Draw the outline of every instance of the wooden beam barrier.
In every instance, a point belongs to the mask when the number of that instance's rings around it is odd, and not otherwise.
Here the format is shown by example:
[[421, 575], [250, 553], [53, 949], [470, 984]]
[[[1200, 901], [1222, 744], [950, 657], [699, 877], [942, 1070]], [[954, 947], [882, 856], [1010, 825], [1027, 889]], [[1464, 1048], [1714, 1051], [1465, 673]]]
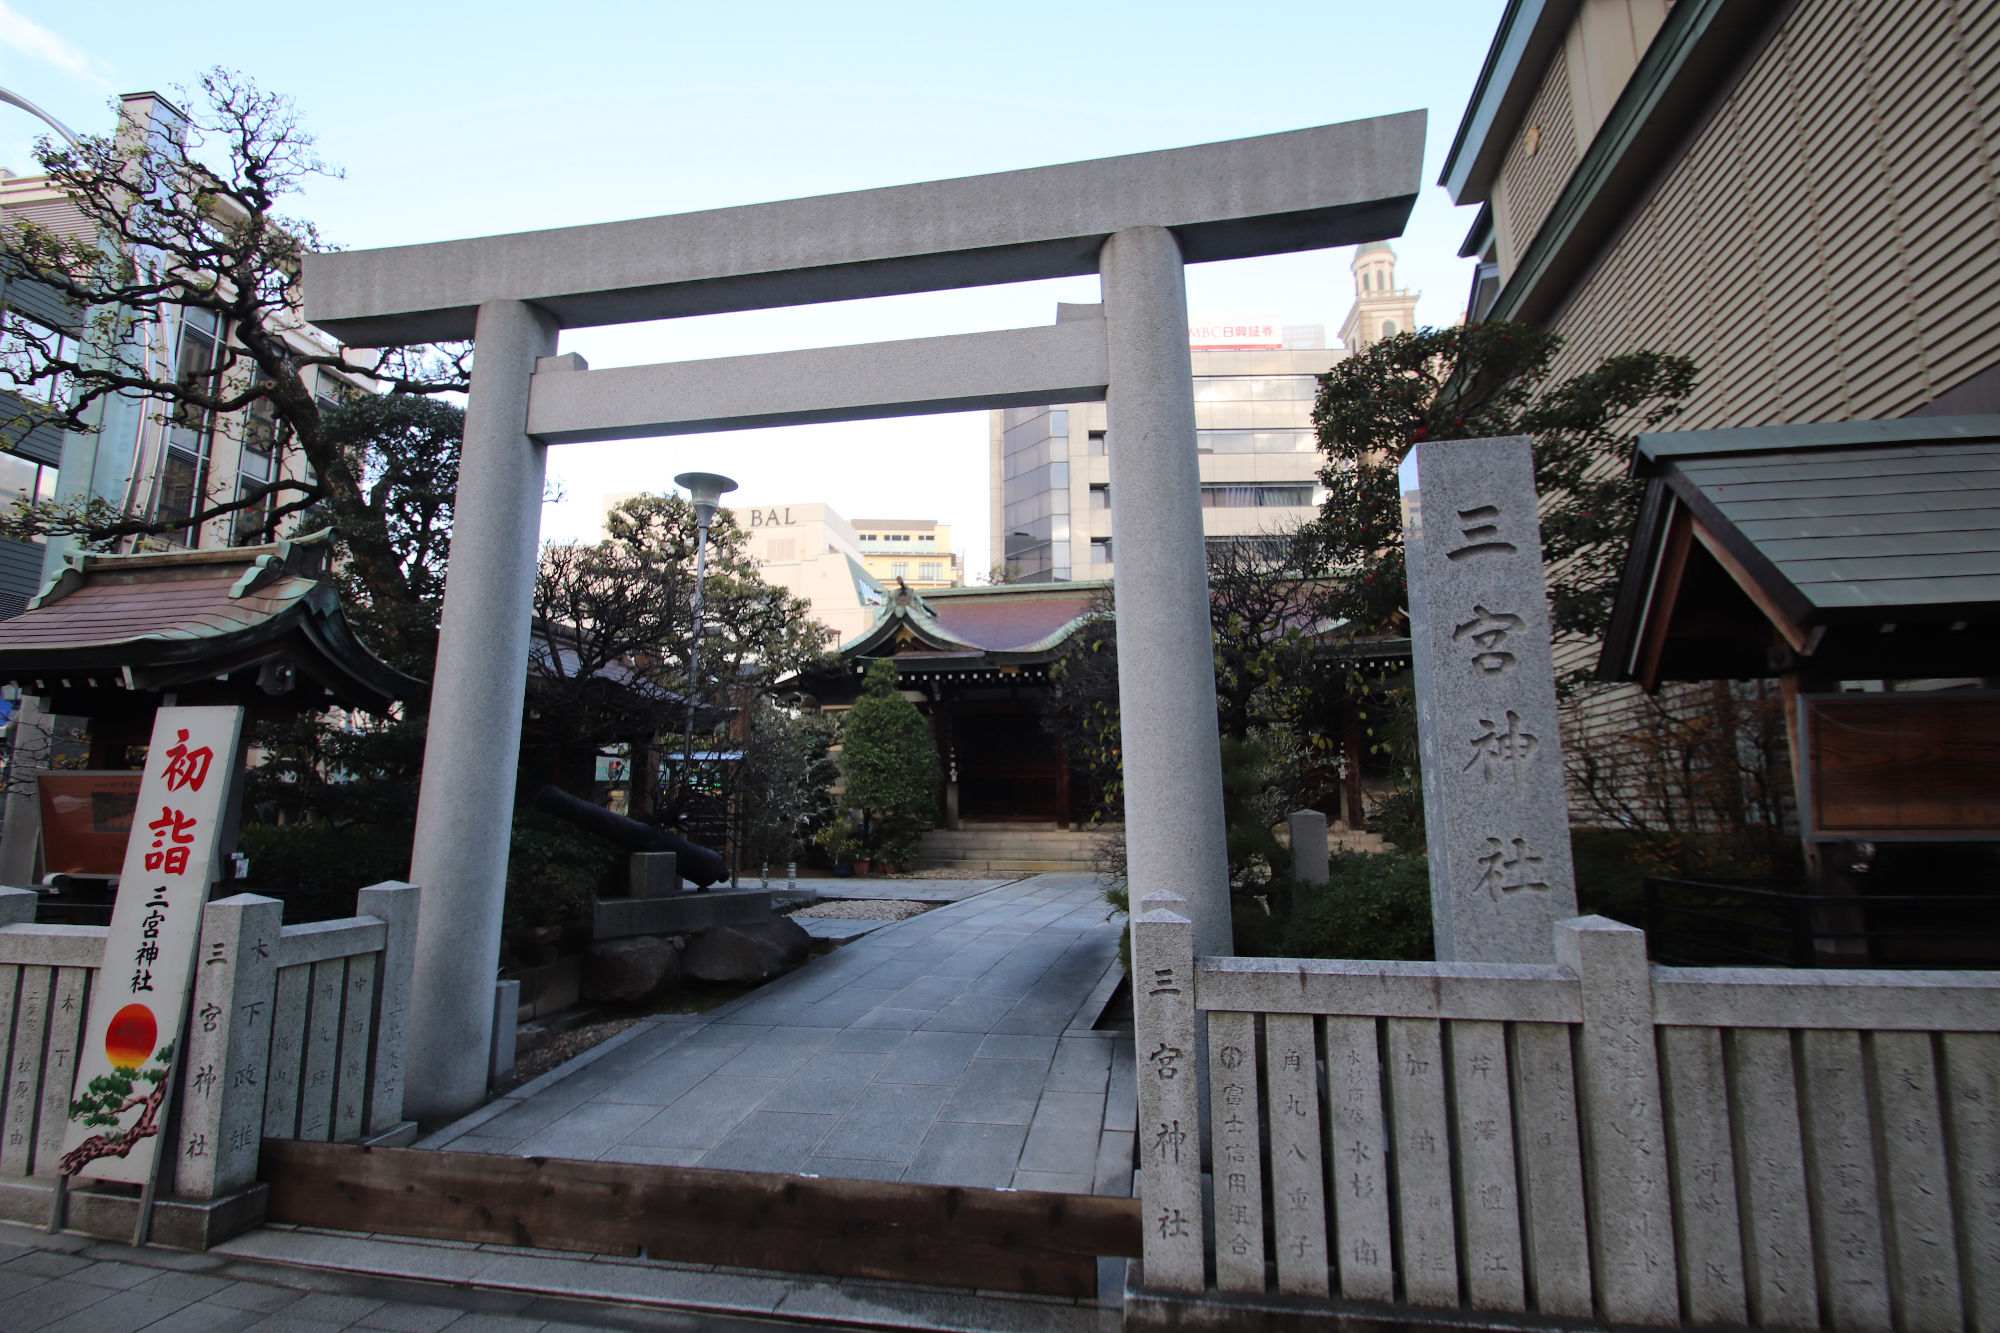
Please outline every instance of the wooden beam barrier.
[[1139, 1255], [1142, 1216], [1138, 1200], [1053, 1193], [938, 1186], [534, 1157], [513, 1157], [265, 1139], [261, 1173], [270, 1185], [270, 1221], [419, 1237], [655, 1258], [736, 1267], [1086, 1298], [1097, 1294], [1097, 1257]]

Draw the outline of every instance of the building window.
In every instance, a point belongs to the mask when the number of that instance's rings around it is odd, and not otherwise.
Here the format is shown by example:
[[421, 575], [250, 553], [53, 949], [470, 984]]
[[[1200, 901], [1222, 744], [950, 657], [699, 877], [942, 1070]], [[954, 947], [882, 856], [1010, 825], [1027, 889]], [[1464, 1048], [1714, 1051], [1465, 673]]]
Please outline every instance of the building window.
[[1094, 510], [1110, 510], [1109, 484], [1092, 484], [1089, 488], [1089, 509]]
[[1204, 430], [1197, 431], [1198, 450], [1203, 453], [1226, 454], [1268, 453], [1312, 453], [1316, 448], [1316, 436], [1312, 430]]
[[1205, 484], [1201, 487], [1203, 508], [1276, 507], [1304, 507], [1311, 503], [1313, 488], [1309, 485], [1261, 485]]
[[1309, 375], [1289, 376], [1202, 376], [1195, 379], [1194, 394], [1197, 404], [1225, 402], [1311, 402], [1317, 394], [1317, 377]]
[[925, 582], [937, 582], [942, 581], [942, 566], [940, 562], [924, 562], [919, 565], [919, 580]]
[[891, 569], [892, 578], [907, 579], [909, 571], [909, 563], [905, 561], [892, 562]]
[[1101, 457], [1108, 455], [1107, 432], [1102, 430], [1093, 430], [1088, 433], [1088, 455]]
[[1112, 543], [1110, 538], [1093, 538], [1091, 542], [1091, 562], [1095, 565], [1107, 565], [1112, 563]]
[[1385, 338], [1393, 337], [1397, 331], [1397, 325], [1392, 321], [1385, 321], [1382, 326], [1382, 337]]
[[[214, 414], [205, 408], [185, 402], [175, 405], [167, 422], [167, 443], [156, 485], [153, 508], [156, 519], [189, 520], [207, 503], [208, 471], [215, 424]], [[213, 312], [190, 308], [182, 309], [176, 368], [179, 382], [198, 393], [215, 394], [218, 390], [216, 371], [220, 358], [221, 336], [220, 321]], [[177, 536], [182, 545], [197, 546], [200, 533], [192, 525]]]
[[0, 507], [18, 501], [54, 501], [58, 477], [57, 469], [12, 453], [0, 452]]
[[49, 375], [31, 380], [38, 370], [45, 369], [50, 359], [76, 359], [77, 345], [68, 335], [31, 320], [15, 311], [7, 311], [0, 332], [0, 385], [26, 400], [59, 408], [68, 407], [70, 389], [66, 375]]

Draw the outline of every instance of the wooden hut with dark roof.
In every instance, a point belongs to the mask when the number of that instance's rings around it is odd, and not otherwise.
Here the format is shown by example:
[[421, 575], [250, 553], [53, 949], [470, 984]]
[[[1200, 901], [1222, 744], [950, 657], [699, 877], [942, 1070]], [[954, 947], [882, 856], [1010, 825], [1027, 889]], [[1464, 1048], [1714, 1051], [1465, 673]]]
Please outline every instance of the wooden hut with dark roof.
[[1650, 688], [1663, 680], [1752, 679], [1802, 672], [1825, 680], [1985, 677], [1994, 673], [2000, 640], [2000, 416], [1966, 416], [1641, 435], [1633, 473], [1651, 478], [1599, 669], [1600, 679], [1635, 681]]
[[1599, 678], [1657, 689], [1663, 682], [1768, 679], [1781, 681], [1808, 870], [1822, 893], [1843, 901], [1892, 891], [1902, 896], [1895, 930], [1878, 929], [1879, 910], [1859, 904], [1829, 927], [1822, 903], [1801, 961], [1978, 963], [2000, 959], [2000, 645], [2000, 414], [1640, 435], [1633, 471], [1649, 482], [1598, 670]]

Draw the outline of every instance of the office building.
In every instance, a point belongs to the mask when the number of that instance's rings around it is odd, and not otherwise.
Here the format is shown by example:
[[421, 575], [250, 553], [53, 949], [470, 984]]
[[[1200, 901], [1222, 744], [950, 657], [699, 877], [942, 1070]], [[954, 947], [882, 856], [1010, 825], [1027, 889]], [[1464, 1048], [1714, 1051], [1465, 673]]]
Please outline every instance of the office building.
[[[1325, 494], [1316, 477], [1322, 462], [1310, 418], [1320, 376], [1350, 352], [1413, 326], [1417, 293], [1396, 286], [1394, 250], [1382, 242], [1361, 249], [1352, 261], [1357, 283], [1355, 304], [1343, 327], [1348, 347], [1328, 348], [1323, 324], [1286, 325], [1268, 317], [1193, 321], [1189, 330], [1205, 533], [1214, 541], [1292, 529], [1313, 516]], [[1114, 572], [1116, 540], [1112, 525], [1109, 452], [1116, 444], [1101, 402], [995, 410], [990, 417], [991, 565], [997, 577], [1024, 582], [1109, 578]], [[1057, 318], [1076, 317], [1089, 308], [1063, 307]]]
[[855, 519], [851, 523], [860, 543], [867, 571], [885, 586], [892, 586], [899, 579], [911, 588], [928, 589], [962, 586], [965, 582], [963, 557], [952, 549], [950, 526], [932, 520], [910, 519]]
[[884, 585], [869, 572], [856, 527], [825, 503], [725, 507], [748, 538], [747, 553], [765, 580], [811, 602], [813, 616], [831, 632], [829, 648], [856, 637], [873, 625], [886, 596]]

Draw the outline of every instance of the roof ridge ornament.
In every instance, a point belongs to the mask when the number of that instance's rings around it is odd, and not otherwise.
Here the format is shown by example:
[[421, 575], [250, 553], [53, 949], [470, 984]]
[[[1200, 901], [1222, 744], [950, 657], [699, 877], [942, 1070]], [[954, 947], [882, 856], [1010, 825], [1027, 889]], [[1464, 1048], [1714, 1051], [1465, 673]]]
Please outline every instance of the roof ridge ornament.
[[89, 556], [86, 552], [73, 549], [62, 552], [61, 567], [49, 577], [39, 592], [25, 604], [24, 610], [33, 610], [60, 600], [74, 592], [83, 585], [85, 563]]

